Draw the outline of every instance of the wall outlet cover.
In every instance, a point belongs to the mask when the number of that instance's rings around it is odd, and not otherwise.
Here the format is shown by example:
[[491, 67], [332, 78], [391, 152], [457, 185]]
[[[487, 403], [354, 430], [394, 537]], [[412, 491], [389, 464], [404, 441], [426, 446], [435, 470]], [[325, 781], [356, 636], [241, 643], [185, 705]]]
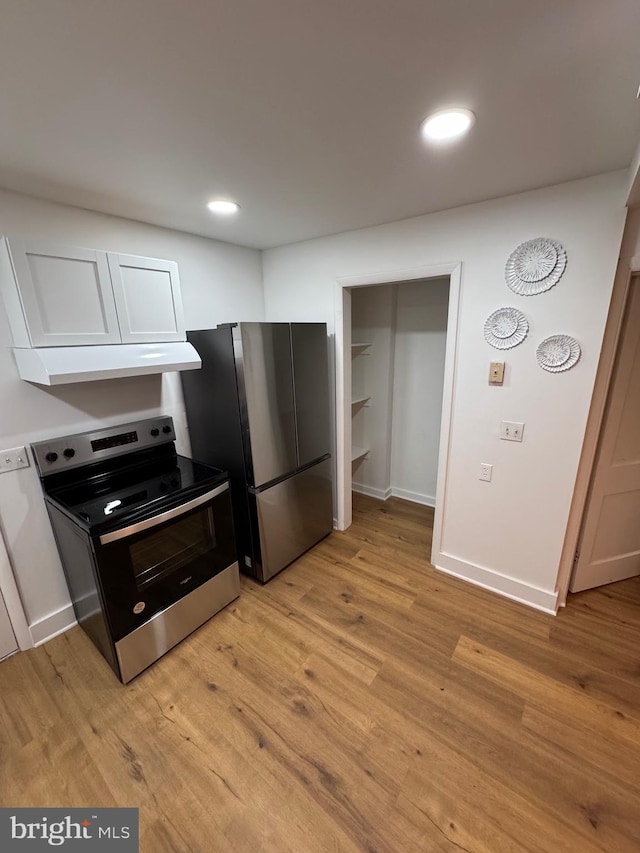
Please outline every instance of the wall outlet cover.
[[4, 473], [31, 466], [25, 446], [0, 451], [0, 473]]
[[503, 385], [504, 381], [505, 362], [490, 362], [489, 381], [489, 385]]
[[492, 476], [492, 469], [493, 465], [489, 463], [480, 463], [480, 469], [479, 480], [486, 482], [491, 482]]
[[523, 438], [523, 433], [525, 424], [521, 422], [514, 422], [502, 421], [500, 428], [500, 439], [509, 441], [522, 442]]

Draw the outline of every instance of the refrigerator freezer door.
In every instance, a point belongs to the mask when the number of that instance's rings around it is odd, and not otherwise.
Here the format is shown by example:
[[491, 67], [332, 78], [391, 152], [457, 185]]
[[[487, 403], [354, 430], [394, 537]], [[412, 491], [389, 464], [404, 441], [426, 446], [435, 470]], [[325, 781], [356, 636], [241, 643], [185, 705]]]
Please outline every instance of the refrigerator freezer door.
[[329, 458], [261, 492], [251, 496], [256, 502], [262, 563], [261, 581], [265, 582], [332, 531], [333, 516], [332, 503], [332, 472], [331, 459]]
[[288, 323], [241, 323], [234, 331], [234, 343], [240, 400], [240, 409], [244, 424], [245, 458], [247, 463], [248, 485], [258, 487], [296, 470], [297, 459], [290, 330]]
[[325, 323], [291, 323], [291, 329], [298, 449], [298, 466], [302, 467], [330, 452], [330, 416], [327, 327]]

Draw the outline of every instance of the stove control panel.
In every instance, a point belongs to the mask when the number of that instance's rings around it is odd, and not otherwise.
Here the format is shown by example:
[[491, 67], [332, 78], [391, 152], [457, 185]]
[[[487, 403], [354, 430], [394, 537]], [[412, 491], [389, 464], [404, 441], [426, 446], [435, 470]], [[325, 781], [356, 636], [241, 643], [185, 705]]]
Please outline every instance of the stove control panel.
[[172, 417], [161, 416], [124, 425], [95, 430], [35, 443], [31, 445], [36, 465], [41, 477], [54, 473], [149, 447], [175, 441], [175, 433]]

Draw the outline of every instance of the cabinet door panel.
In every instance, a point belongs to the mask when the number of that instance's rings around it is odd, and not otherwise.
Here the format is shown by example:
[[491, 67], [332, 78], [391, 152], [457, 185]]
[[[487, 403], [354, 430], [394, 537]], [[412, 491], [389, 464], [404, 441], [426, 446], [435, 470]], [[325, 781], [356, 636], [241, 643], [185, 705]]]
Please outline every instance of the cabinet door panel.
[[10, 240], [10, 250], [32, 346], [63, 346], [120, 343], [120, 336], [106, 254], [97, 251], [31, 240]]
[[122, 337], [124, 343], [162, 342], [185, 340], [185, 336], [177, 263], [170, 261], [110, 253], [108, 259]]

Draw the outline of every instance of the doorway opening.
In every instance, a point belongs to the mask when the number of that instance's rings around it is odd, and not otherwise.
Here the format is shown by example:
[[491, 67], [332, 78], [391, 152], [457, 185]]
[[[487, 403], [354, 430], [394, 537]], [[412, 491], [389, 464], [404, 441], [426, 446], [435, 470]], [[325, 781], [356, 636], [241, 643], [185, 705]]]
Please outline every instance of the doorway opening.
[[444, 278], [357, 288], [352, 293], [351, 317], [352, 335], [352, 491], [385, 500], [391, 495], [435, 508], [449, 292], [449, 278]]
[[[435, 507], [431, 562], [437, 566], [446, 511], [446, 488], [457, 341], [461, 263], [365, 276], [340, 278], [336, 281], [335, 304], [336, 361], [336, 393], [337, 529], [348, 529], [352, 518], [352, 488], [381, 499], [394, 495]], [[428, 393], [424, 383], [424, 368], [420, 374], [420, 355], [425, 356], [431, 348], [433, 356], [433, 385], [431, 399], [437, 398], [428, 426], [419, 422]], [[424, 338], [419, 332], [421, 306], [424, 310]], [[426, 429], [429, 434], [429, 448], [419, 446]], [[408, 428], [408, 440], [403, 443], [402, 432]], [[441, 328], [430, 335], [430, 324]], [[416, 389], [422, 380], [423, 392]]]

